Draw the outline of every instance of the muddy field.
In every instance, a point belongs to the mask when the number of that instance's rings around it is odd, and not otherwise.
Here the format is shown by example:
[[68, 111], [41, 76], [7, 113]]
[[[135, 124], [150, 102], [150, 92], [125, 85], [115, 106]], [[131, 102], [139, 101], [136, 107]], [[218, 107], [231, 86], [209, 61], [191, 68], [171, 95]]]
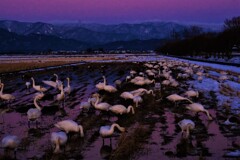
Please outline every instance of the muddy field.
[[[135, 114], [127, 114], [119, 116], [109, 112], [101, 112], [91, 108], [88, 112], [80, 109], [80, 103], [87, 100], [92, 94], [97, 92], [101, 94], [104, 102], [112, 104], [134, 105], [131, 100], [124, 100], [118, 96], [125, 91], [131, 91], [139, 87], [125, 81], [125, 79], [131, 69], [141, 72], [145, 72], [146, 68], [142, 63], [94, 63], [77, 66], [67, 66], [62, 68], [43, 71], [34, 71], [12, 75], [10, 74], [0, 78], [5, 85], [4, 89], [4, 93], [11, 93], [17, 98], [8, 109], [6, 102], [0, 102], [1, 112], [5, 122], [1, 118], [0, 131], [0, 139], [9, 134], [17, 135], [21, 140], [16, 157], [21, 160], [28, 159], [112, 159], [167, 159], [171, 158], [176, 159], [226, 159], [231, 158], [225, 156], [226, 153], [239, 149], [240, 145], [240, 131], [239, 124], [236, 126], [231, 126], [223, 125], [223, 122], [231, 115], [237, 113], [231, 110], [223, 109], [225, 106], [219, 106], [215, 93], [211, 91], [207, 93], [199, 91], [200, 96], [192, 101], [203, 104], [213, 117], [212, 121], [208, 120], [206, 115], [201, 112], [198, 116], [184, 108], [188, 102], [181, 103], [176, 106], [165, 97], [174, 93], [181, 94], [188, 90], [190, 84], [189, 81], [194, 81], [195, 77], [185, 80], [179, 80], [180, 86], [176, 87], [162, 86], [160, 90], [156, 89], [154, 84], [145, 85], [144, 88], [154, 90], [155, 96], [151, 95], [143, 95], [143, 101], [135, 110]], [[49, 87], [43, 99], [38, 102], [43, 107], [41, 121], [37, 128], [34, 122], [28, 127], [27, 114], [28, 108], [34, 108], [33, 99], [35, 91], [31, 88], [29, 93], [26, 89], [25, 82], [34, 77], [37, 84], [44, 85], [41, 80], [50, 80], [56, 72], [65, 85], [67, 76], [71, 79], [72, 93], [66, 97], [64, 109], [60, 107], [55, 98], [59, 91]], [[85, 136], [82, 138], [77, 134], [72, 135], [69, 139], [65, 148], [65, 151], [60, 154], [53, 154], [53, 149], [50, 140], [51, 132], [60, 131], [53, 124], [66, 119], [72, 119], [83, 126]], [[127, 132], [122, 133], [118, 132], [114, 133], [110, 144], [110, 139], [106, 139], [104, 144], [99, 132], [99, 128], [104, 125], [110, 125], [113, 123], [117, 123], [126, 128]], [[116, 93], [109, 93], [97, 90], [95, 86], [98, 82], [102, 82], [102, 75], [106, 75], [107, 83], [114, 85], [115, 80], [120, 80], [123, 82]], [[190, 132], [190, 137], [186, 139], [182, 137], [181, 130], [177, 123], [183, 119], [192, 119], [196, 125], [194, 130]], [[14, 159], [13, 152], [6, 153], [2, 148], [0, 151], [0, 159]], [[174, 68], [172, 74], [175, 79], [180, 71]], [[156, 82], [162, 82], [165, 78], [155, 78]], [[214, 75], [209, 74], [209, 78], [214, 79]], [[209, 68], [205, 71], [211, 73]], [[218, 73], [219, 71], [211, 71]]]

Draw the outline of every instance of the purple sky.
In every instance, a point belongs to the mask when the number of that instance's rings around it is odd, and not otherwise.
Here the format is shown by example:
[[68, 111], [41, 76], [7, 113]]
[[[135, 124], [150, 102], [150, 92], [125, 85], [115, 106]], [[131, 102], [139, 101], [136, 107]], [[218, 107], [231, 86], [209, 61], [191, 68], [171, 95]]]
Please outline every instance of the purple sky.
[[76, 21], [104, 23], [138, 22], [147, 21], [170, 21], [189, 22], [212, 23], [222, 23], [226, 18], [230, 18], [234, 16], [240, 16], [240, 0], [0, 0], [0, 19], [7, 19], [25, 21], [34, 21], [57, 22], [67, 22]]

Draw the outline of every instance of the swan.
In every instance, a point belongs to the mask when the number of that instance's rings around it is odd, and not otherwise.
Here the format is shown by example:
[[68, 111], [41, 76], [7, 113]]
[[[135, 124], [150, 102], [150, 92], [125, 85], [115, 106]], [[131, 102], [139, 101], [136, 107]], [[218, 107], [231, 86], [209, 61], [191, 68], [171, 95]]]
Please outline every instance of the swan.
[[61, 132], [52, 132], [51, 135], [51, 142], [54, 146], [55, 145], [54, 153], [59, 153], [61, 152], [60, 147], [60, 146], [65, 145], [68, 139], [68, 138], [65, 132], [59, 131]]
[[199, 95], [199, 93], [200, 92], [191, 90], [184, 93], [184, 96], [185, 94], [188, 98], [193, 97], [197, 97], [198, 99]]
[[64, 89], [64, 92], [68, 94], [68, 96], [71, 92], [70, 79], [71, 78], [66, 78], [67, 80], [67, 85]]
[[63, 83], [59, 80], [58, 79], [58, 75], [56, 74], [52, 74], [56, 77], [56, 81], [45, 80], [41, 81], [45, 84], [50, 86], [54, 88], [59, 88], [57, 87]]
[[92, 104], [91, 103], [91, 97], [90, 99], [89, 97], [87, 102], [81, 102], [80, 105], [80, 109], [87, 109], [88, 112]]
[[187, 100], [188, 101], [191, 103], [194, 103], [192, 101], [188, 99], [183, 97], [176, 94], [172, 94], [172, 95], [167, 96], [169, 97], [165, 97], [170, 101], [174, 102], [176, 106], [176, 102], [179, 101]]
[[98, 82], [100, 83], [96, 84], [96, 88], [99, 90], [104, 90], [104, 86], [106, 85], [106, 81], [105, 76], [103, 76], [104, 82]]
[[82, 126], [77, 124], [75, 121], [71, 120], [65, 120], [61, 121], [55, 124], [55, 126], [61, 130], [63, 130], [68, 134], [70, 132], [79, 132], [81, 137], [84, 137], [83, 127]]
[[212, 118], [209, 113], [208, 110], [207, 110], [203, 107], [204, 106], [198, 103], [193, 103], [188, 105], [187, 104], [186, 108], [192, 111], [197, 113], [200, 112], [205, 112], [208, 117], [209, 120], [212, 120]]
[[47, 89], [39, 85], [35, 85], [35, 81], [33, 77], [31, 78], [33, 82], [32, 84], [34, 89], [40, 92], [44, 92], [48, 90]]
[[143, 100], [141, 96], [134, 96], [133, 101], [136, 105], [136, 107], [138, 107], [138, 103], [141, 103]]
[[179, 122], [178, 123], [178, 124], [182, 131], [182, 135], [186, 130], [186, 138], [190, 137], [189, 136], [189, 131], [194, 129], [195, 128], [195, 124], [192, 120], [188, 119], [184, 119]]
[[100, 110], [104, 111], [108, 111], [110, 106], [111, 106], [111, 105], [105, 102], [103, 102], [99, 103], [99, 96], [97, 96], [97, 99], [93, 106], [96, 107], [94, 108]]
[[65, 96], [63, 88], [63, 85], [60, 86], [61, 93], [57, 94], [56, 99], [58, 101], [60, 102], [58, 103], [62, 102], [62, 106], [64, 107], [64, 100]]
[[123, 115], [121, 114], [132, 112], [133, 115], [135, 112], [133, 106], [130, 105], [130, 107], [129, 105], [127, 109], [125, 106], [118, 104], [120, 105], [114, 105], [109, 108], [109, 110], [116, 114], [118, 114]]
[[103, 76], [104, 80], [104, 85], [103, 89], [108, 92], [113, 93], [111, 92], [115, 92], [118, 90], [116, 88], [111, 85], [106, 85], [106, 80], [105, 76]]
[[153, 90], [148, 90], [143, 88], [139, 88], [139, 89], [129, 92], [135, 96], [140, 96], [144, 95], [144, 93], [150, 94], [151, 92], [153, 96], [154, 95]]
[[13, 149], [14, 151], [14, 155], [16, 160], [16, 152], [18, 147], [20, 143], [20, 140], [17, 136], [13, 135], [9, 135], [5, 136], [2, 140], [2, 147], [6, 149]]
[[36, 120], [41, 116], [41, 112], [42, 108], [37, 104], [37, 101], [39, 98], [37, 95], [34, 99], [34, 106], [37, 108], [32, 108], [27, 111], [28, 122], [28, 126], [30, 129], [30, 121], [36, 121], [36, 126], [38, 121]]
[[15, 100], [15, 97], [13, 95], [9, 94], [3, 94], [4, 84], [2, 83], [0, 83], [1, 90], [0, 93], [0, 97], [1, 99], [6, 101], [9, 102], [12, 100]]
[[61, 89], [61, 85], [63, 85], [63, 82], [59, 80], [58, 75], [56, 74], [52, 74], [56, 77], [56, 81], [57, 87], [60, 91]]
[[134, 95], [130, 92], [124, 92], [120, 94], [120, 97], [126, 99], [124, 100], [129, 99], [133, 99], [134, 97]]
[[107, 125], [108, 126], [101, 126], [99, 131], [99, 135], [100, 134], [102, 138], [111, 137], [114, 132], [114, 129], [117, 128], [118, 128], [119, 131], [124, 132], [125, 132], [125, 128], [124, 127], [120, 127], [117, 123], [113, 123], [111, 126]]

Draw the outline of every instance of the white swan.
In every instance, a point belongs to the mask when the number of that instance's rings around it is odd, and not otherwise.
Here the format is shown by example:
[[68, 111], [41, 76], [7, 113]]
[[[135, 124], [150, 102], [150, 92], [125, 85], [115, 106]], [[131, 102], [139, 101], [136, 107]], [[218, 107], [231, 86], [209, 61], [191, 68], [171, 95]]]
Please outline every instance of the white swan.
[[56, 81], [57, 87], [60, 91], [61, 89], [61, 85], [63, 85], [63, 82], [59, 80], [58, 75], [56, 74], [52, 74], [56, 77]]
[[2, 147], [6, 149], [13, 149], [14, 151], [14, 155], [16, 160], [16, 152], [18, 147], [20, 143], [20, 140], [17, 136], [13, 135], [7, 135], [9, 136], [5, 136], [2, 140]]
[[126, 99], [124, 100], [129, 99], [133, 99], [134, 97], [132, 93], [130, 92], [124, 92], [120, 94], [120, 97]]
[[68, 139], [68, 138], [65, 132], [59, 131], [61, 132], [52, 132], [51, 135], [51, 141], [53, 145], [55, 145], [54, 153], [59, 153], [61, 152], [60, 147], [60, 146], [65, 145]]
[[182, 135], [186, 130], [186, 137], [189, 137], [189, 133], [191, 129], [192, 131], [195, 127], [195, 124], [192, 120], [188, 119], [185, 119], [181, 120], [178, 124], [180, 127], [182, 131]]
[[28, 122], [28, 126], [30, 129], [30, 121], [36, 121], [36, 126], [37, 124], [37, 120], [41, 115], [41, 109], [42, 109], [37, 103], [37, 101], [39, 98], [37, 95], [34, 99], [34, 104], [36, 108], [32, 108], [27, 111]]
[[0, 93], [0, 97], [1, 99], [6, 101], [9, 102], [12, 100], [16, 99], [15, 98], [12, 94], [3, 94], [4, 84], [2, 83], [0, 83], [1, 90]]
[[145, 94], [145, 93], [150, 94], [151, 92], [153, 96], [154, 95], [153, 90], [148, 90], [143, 88], [139, 88], [139, 89], [129, 92], [134, 95], [132, 96], [141, 96]]
[[67, 85], [64, 89], [64, 92], [68, 94], [68, 96], [71, 92], [70, 79], [71, 78], [66, 78], [67, 80]]
[[185, 94], [188, 98], [193, 97], [197, 97], [198, 99], [199, 95], [199, 93], [200, 92], [191, 90], [184, 93], [184, 96]]
[[109, 108], [109, 110], [116, 114], [120, 114], [121, 115], [127, 113], [132, 112], [133, 115], [135, 112], [133, 106], [130, 105], [130, 107], [129, 105], [127, 109], [125, 106], [118, 104], [120, 105], [114, 105]]
[[37, 85], [36, 86], [35, 81], [33, 77], [31, 78], [33, 82], [32, 84], [34, 89], [40, 92], [44, 92], [48, 90], [47, 89], [39, 85]]
[[63, 102], [62, 103], [63, 108], [64, 106], [64, 100], [65, 96], [63, 88], [63, 85], [61, 85], [60, 88], [61, 91], [58, 95], [57, 93], [56, 100], [60, 102], [59, 103]]
[[187, 104], [186, 108], [192, 111], [197, 113], [200, 112], [205, 112], [208, 117], [209, 120], [212, 120], [212, 118], [209, 113], [208, 110], [207, 110], [203, 107], [204, 106], [198, 103], [193, 103], [188, 105]]
[[99, 132], [99, 134], [102, 135], [100, 136], [104, 138], [107, 137], [111, 137], [114, 132], [114, 129], [117, 128], [118, 128], [119, 131], [124, 132], [125, 132], [125, 128], [124, 127], [120, 127], [117, 123], [112, 124], [110, 127], [109, 125], [105, 126], [101, 126]]
[[99, 103], [99, 96], [97, 96], [97, 99], [93, 106], [96, 107], [94, 108], [102, 111], [108, 111], [110, 106], [111, 106], [111, 105], [105, 102], [103, 102]]
[[99, 90], [104, 90], [104, 86], [106, 85], [106, 81], [105, 76], [103, 76], [104, 82], [98, 82], [100, 83], [96, 84], [96, 88]]
[[194, 103], [192, 101], [188, 99], [183, 97], [176, 94], [172, 94], [172, 95], [167, 96], [169, 97], [165, 97], [170, 101], [174, 102], [176, 106], [176, 102], [179, 101], [187, 100], [188, 101], [191, 103]]
[[61, 121], [55, 124], [56, 127], [62, 130], [63, 130], [68, 134], [70, 132], [79, 132], [81, 137], [84, 137], [83, 127], [82, 126], [77, 124], [75, 121], [71, 120], [65, 120]]
[[118, 91], [117, 90], [116, 88], [111, 85], [106, 85], [106, 80], [105, 76], [103, 76], [104, 80], [104, 90], [111, 93], [114, 92]]

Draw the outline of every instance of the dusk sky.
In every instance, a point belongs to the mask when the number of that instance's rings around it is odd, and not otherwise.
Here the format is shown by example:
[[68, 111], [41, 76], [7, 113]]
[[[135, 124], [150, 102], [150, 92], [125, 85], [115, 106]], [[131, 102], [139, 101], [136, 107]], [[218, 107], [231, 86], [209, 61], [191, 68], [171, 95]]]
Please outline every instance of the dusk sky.
[[240, 0], [0, 0], [0, 19], [4, 19], [24, 21], [62, 22], [72, 22], [79, 21], [86, 22], [109, 23], [135, 22], [154, 21], [172, 21], [185, 22], [214, 23], [222, 23], [226, 18], [230, 18], [234, 16], [240, 16]]

